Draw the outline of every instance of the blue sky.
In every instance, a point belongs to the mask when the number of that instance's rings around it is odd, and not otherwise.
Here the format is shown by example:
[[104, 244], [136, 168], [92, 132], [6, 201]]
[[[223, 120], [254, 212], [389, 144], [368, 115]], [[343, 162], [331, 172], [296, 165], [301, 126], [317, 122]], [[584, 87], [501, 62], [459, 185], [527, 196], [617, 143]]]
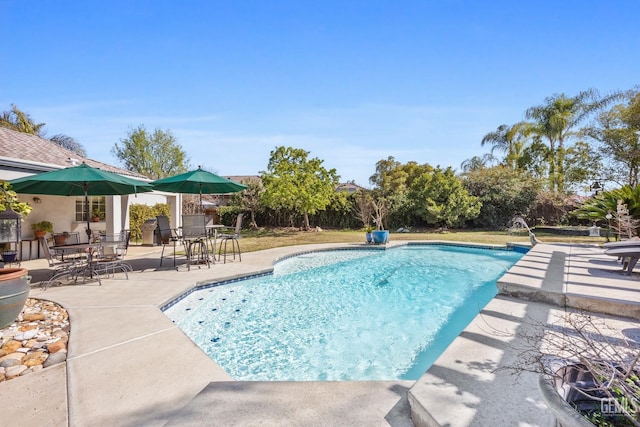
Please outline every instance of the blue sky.
[[110, 149], [138, 125], [171, 131], [188, 155], [192, 167], [199, 165], [223, 175], [252, 175], [266, 169], [270, 151], [280, 145], [302, 148], [323, 160], [326, 167], [336, 169], [342, 181], [353, 180], [366, 187], [378, 160], [393, 156], [402, 163], [409, 161], [459, 168], [461, 161], [488, 151], [479, 145], [482, 137], [502, 124], [513, 124], [523, 119], [524, 110], [559, 92], [571, 96], [591, 87], [605, 93], [640, 85], [640, 0], [607, 1], [308, 1], [164, 1], [99, 1], [0, 0], [0, 36], [4, 43], [0, 63], [0, 111], [9, 110], [11, 102], [46, 126], [48, 135], [65, 133], [84, 145], [90, 158], [118, 164]]

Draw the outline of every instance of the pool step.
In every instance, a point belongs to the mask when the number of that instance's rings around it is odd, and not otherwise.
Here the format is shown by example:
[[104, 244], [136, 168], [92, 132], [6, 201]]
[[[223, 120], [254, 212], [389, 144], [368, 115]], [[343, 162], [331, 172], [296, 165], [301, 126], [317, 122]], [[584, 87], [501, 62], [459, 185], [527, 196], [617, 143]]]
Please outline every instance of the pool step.
[[375, 426], [392, 425], [396, 427], [414, 427], [410, 418], [406, 392], [413, 385], [414, 381], [312, 382], [263, 382], [231, 381], [210, 383], [181, 410], [170, 419], [166, 426], [238, 425], [287, 426], [334, 425], [363, 426]]
[[504, 275], [497, 282], [499, 294], [526, 300], [586, 310], [594, 312], [638, 319], [640, 315], [640, 303], [637, 298], [638, 278], [622, 275], [622, 268], [615, 262], [615, 258], [603, 256], [603, 249], [593, 246], [548, 245], [540, 244], [533, 248]]

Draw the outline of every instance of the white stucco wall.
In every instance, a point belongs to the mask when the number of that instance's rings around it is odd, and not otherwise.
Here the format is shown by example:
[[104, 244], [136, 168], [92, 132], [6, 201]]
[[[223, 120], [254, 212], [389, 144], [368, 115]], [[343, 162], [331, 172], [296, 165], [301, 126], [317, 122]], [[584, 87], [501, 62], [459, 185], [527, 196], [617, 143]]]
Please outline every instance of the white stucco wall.
[[[71, 232], [78, 232], [81, 240], [86, 241], [86, 222], [75, 222], [75, 203], [76, 197], [19, 194], [19, 200], [30, 204], [34, 209], [22, 223], [22, 237], [25, 241], [34, 237], [30, 225], [44, 220], [52, 222], [55, 233], [66, 231]], [[129, 228], [129, 205], [134, 204], [145, 204], [151, 206], [160, 203], [168, 203], [171, 207], [171, 218], [180, 218], [181, 197], [179, 194], [154, 192], [120, 196], [106, 196], [106, 217], [104, 221], [90, 223], [91, 232], [104, 231], [110, 233], [116, 233]], [[38, 257], [37, 244], [31, 244], [31, 253], [29, 257], [29, 245], [25, 242], [22, 246], [22, 259]], [[34, 198], [39, 199], [39, 203], [34, 203]], [[171, 225], [177, 227], [179, 224]]]

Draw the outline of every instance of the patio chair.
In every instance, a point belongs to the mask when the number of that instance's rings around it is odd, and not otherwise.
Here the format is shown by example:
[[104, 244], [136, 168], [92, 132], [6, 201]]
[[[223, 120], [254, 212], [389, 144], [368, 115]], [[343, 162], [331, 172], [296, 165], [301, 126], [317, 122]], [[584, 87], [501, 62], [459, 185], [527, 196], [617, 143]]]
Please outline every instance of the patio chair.
[[124, 272], [128, 280], [128, 272], [133, 270], [131, 265], [124, 261], [130, 237], [130, 230], [124, 230], [119, 233], [106, 233], [101, 235], [100, 245], [97, 252], [97, 257], [91, 262], [92, 273], [98, 276], [104, 273], [107, 277], [115, 275], [116, 270]]
[[208, 248], [209, 246], [209, 236], [206, 229], [207, 219], [204, 214], [186, 214], [182, 216], [182, 238], [187, 257], [187, 266], [189, 271], [192, 264], [197, 264], [206, 263], [210, 269], [210, 260]]
[[[71, 278], [75, 281], [77, 281], [77, 276], [85, 270], [87, 266], [86, 253], [83, 258], [76, 258], [58, 259], [56, 253], [50, 248], [46, 238], [39, 239], [43, 249], [43, 253], [48, 262], [49, 268], [52, 269], [52, 273], [46, 282], [41, 283], [41, 289], [45, 290], [53, 283], [59, 281], [58, 279], [65, 277]], [[101, 284], [100, 280], [98, 279], [99, 283]]]
[[175, 260], [176, 244], [181, 241], [181, 237], [177, 229], [170, 228], [169, 220], [167, 216], [163, 215], [157, 215], [157, 228], [156, 230], [158, 234], [160, 243], [162, 244], [162, 251], [160, 261], [160, 266], [162, 266], [164, 255], [165, 246], [171, 244], [173, 245], [173, 264], [175, 268]]
[[218, 252], [218, 262], [223, 254], [223, 242], [224, 244], [224, 263], [226, 263], [227, 251], [227, 243], [231, 241], [233, 257], [235, 261], [236, 249], [237, 246], [239, 261], [241, 261], [241, 253], [238, 240], [242, 236], [240, 235], [242, 226], [243, 213], [238, 213], [236, 220], [235, 228], [229, 227], [228, 228], [233, 230], [233, 233], [224, 233], [218, 234], [217, 238], [220, 239], [220, 244]]

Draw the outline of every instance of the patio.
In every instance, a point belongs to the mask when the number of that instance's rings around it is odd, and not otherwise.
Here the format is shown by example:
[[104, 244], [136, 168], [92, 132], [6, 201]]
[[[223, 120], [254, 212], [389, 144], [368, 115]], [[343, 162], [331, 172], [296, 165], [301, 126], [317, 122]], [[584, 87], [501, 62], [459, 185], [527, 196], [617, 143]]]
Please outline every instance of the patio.
[[[493, 372], [493, 368], [514, 362], [513, 345], [520, 329], [529, 327], [528, 317], [548, 321], [564, 311], [560, 306], [526, 300], [551, 301], [560, 295], [568, 301], [606, 302], [626, 307], [637, 317], [640, 295], [639, 278], [620, 275], [614, 258], [603, 255], [602, 249], [586, 246], [538, 245], [500, 281], [504, 289], [514, 289], [518, 297], [500, 296], [494, 299], [441, 356], [419, 381], [274, 383], [264, 382], [235, 382], [171, 323], [157, 308], [199, 283], [268, 270], [276, 258], [304, 250], [341, 246], [332, 244], [281, 248], [243, 254], [242, 262], [216, 263], [210, 268], [175, 271], [170, 267], [159, 269], [159, 247], [130, 246], [128, 258], [134, 269], [128, 281], [121, 275], [95, 283], [56, 287], [43, 291], [33, 287], [30, 297], [55, 301], [67, 308], [71, 321], [68, 362], [0, 384], [5, 402], [0, 409], [6, 422], [25, 424], [45, 421], [51, 425], [298, 425], [376, 425], [409, 426], [409, 400], [415, 425], [447, 424], [453, 426], [492, 425], [550, 425], [552, 420], [539, 394], [536, 375], [524, 375], [516, 386], [508, 372]], [[46, 260], [23, 262], [37, 282], [46, 269]], [[637, 323], [625, 318], [611, 319], [622, 327], [637, 328]], [[496, 330], [514, 333], [497, 335]]]

